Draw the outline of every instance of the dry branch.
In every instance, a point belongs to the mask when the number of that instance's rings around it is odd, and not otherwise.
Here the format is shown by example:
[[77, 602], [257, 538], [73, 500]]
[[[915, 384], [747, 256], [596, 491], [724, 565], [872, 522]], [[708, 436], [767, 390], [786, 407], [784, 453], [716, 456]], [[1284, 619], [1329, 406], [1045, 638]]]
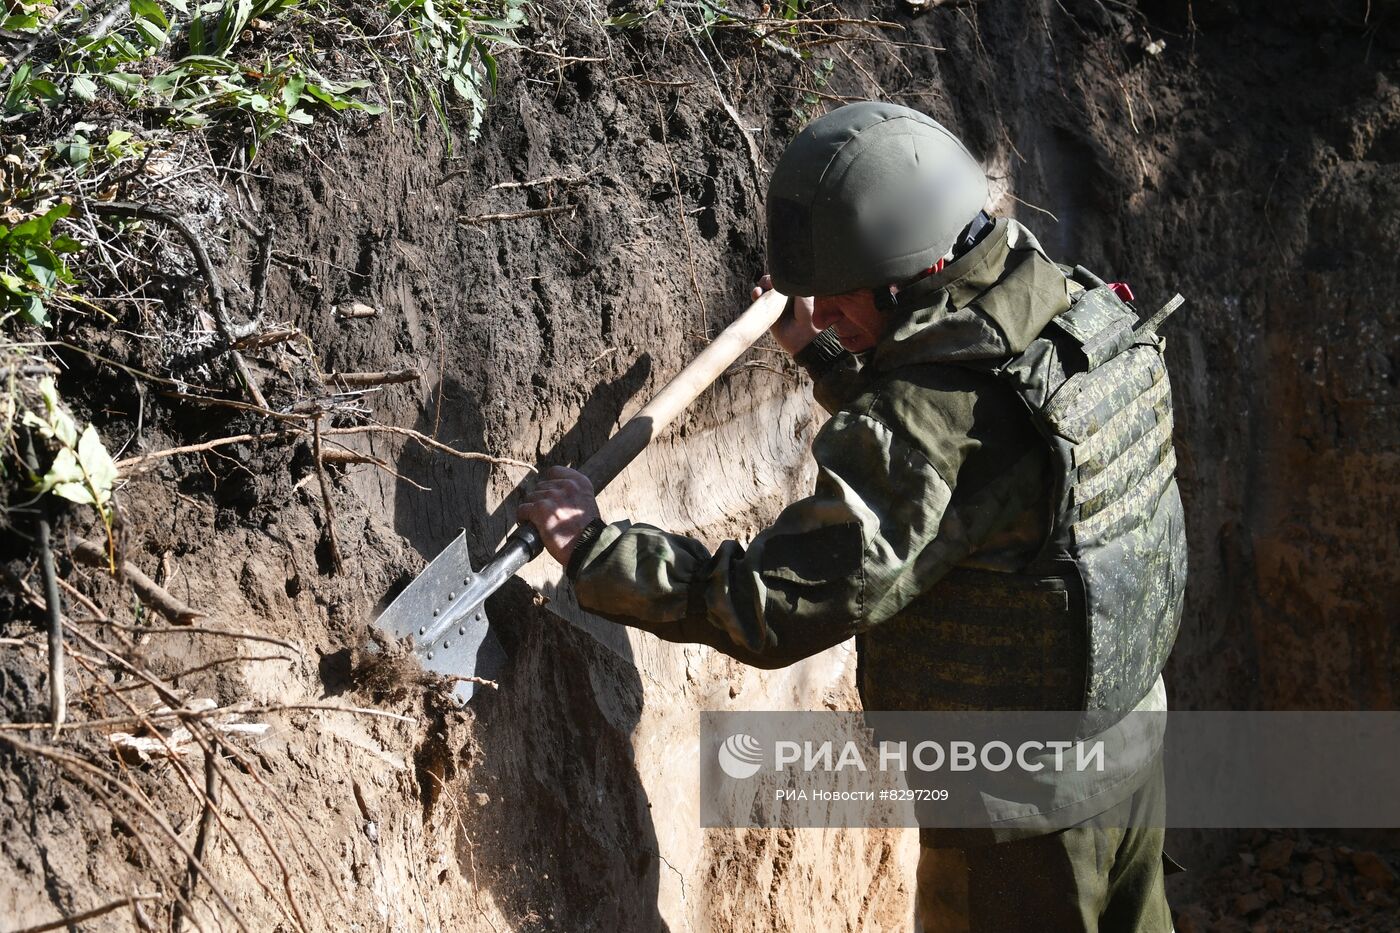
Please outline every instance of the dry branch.
[[415, 430], [390, 425], [375, 424], [369, 425], [324, 429], [323, 436], [340, 436], [369, 433], [386, 433], [408, 437], [424, 446], [461, 459], [473, 461], [480, 461], [523, 468], [534, 473], [536, 468], [531, 464], [511, 458], [493, 456], [482, 453], [462, 451], [453, 448]]
[[412, 368], [380, 372], [334, 372], [323, 375], [323, 382], [327, 385], [343, 388], [359, 388], [415, 382], [421, 378], [420, 373]]
[[[157, 611], [173, 624], [184, 626], [189, 625], [205, 614], [186, 605], [146, 575], [131, 562], [123, 560], [118, 568], [142, 601]], [[73, 549], [73, 555], [81, 563], [105, 569], [109, 567], [106, 549], [92, 541], [80, 541]]]
[[343, 319], [347, 319], [368, 318], [376, 316], [379, 312], [376, 308], [358, 302], [351, 304], [350, 308], [337, 308], [336, 315]]
[[[57, 578], [50, 538], [51, 529], [48, 519], [48, 495], [38, 497], [37, 542], [41, 564], [47, 620], [49, 675], [50, 721], [55, 739], [66, 717], [66, 687], [64, 667], [64, 653], [61, 600], [58, 591]], [[32, 435], [26, 435], [25, 448], [25, 460], [30, 470], [38, 476], [39, 468]]]
[[303, 654], [303, 649], [294, 643], [270, 636], [246, 632], [221, 630], [190, 625], [166, 628], [129, 625], [112, 621], [104, 616], [88, 620], [76, 620], [81, 622], [88, 621], [108, 626], [117, 630], [136, 633], [141, 635], [184, 634], [203, 635], [234, 638], [272, 644], [285, 648], [299, 654]]
[[[426, 447], [461, 459], [519, 467], [534, 472], [534, 466], [521, 460], [455, 449], [415, 430], [388, 425], [373, 424], [367, 425], [322, 429], [322, 437], [362, 434], [384, 433], [407, 437]], [[289, 431], [236, 435], [195, 444], [151, 452], [117, 461], [116, 466], [121, 474], [128, 477], [159, 460], [188, 453], [198, 453], [233, 444], [261, 441], [293, 436], [294, 429]], [[242, 403], [234, 403], [242, 407]]]
[[246, 350], [257, 349], [296, 339], [304, 335], [298, 328], [279, 328], [272, 330], [256, 333], [241, 339], [234, 344], [235, 349]]
[[336, 517], [322, 461], [322, 452], [320, 418], [312, 420], [314, 465], [325, 513], [325, 522], [328, 542], [334, 573], [338, 575], [343, 574], [344, 566], [336, 526]]
[[585, 182], [595, 171], [576, 176], [550, 175], [535, 179], [524, 181], [515, 181], [501, 182], [491, 186], [486, 190], [495, 190], [521, 188], [530, 188], [555, 183], [563, 185], [572, 185]]
[[471, 216], [462, 215], [457, 218], [459, 223], [470, 225], [476, 225], [488, 223], [557, 215], [564, 213], [571, 213], [577, 209], [577, 205], [569, 204], [515, 212], [497, 213]]
[[219, 788], [217, 764], [214, 747], [205, 747], [205, 781], [203, 807], [195, 841], [182, 884], [182, 895], [172, 910], [171, 926], [174, 933], [182, 933], [185, 917], [182, 905], [191, 899], [199, 878], [197, 866], [203, 861], [206, 848], [212, 832], [212, 826], [218, 814]]
[[129, 477], [158, 460], [189, 453], [205, 452], [222, 446], [267, 440], [286, 436], [284, 432], [268, 432], [259, 434], [244, 434], [221, 438], [206, 442], [151, 452], [117, 461], [115, 465], [122, 476]]
[[[211, 890], [232, 919], [244, 933], [251, 932], [220, 887], [216, 885], [201, 862], [193, 858], [193, 854], [163, 815], [148, 802], [145, 795], [84, 759], [50, 747], [35, 745], [0, 733], [0, 740], [18, 751], [46, 759], [57, 765], [72, 778], [108, 802], [113, 802], [115, 796], [103, 786], [103, 782], [109, 783], [153, 822], [176, 849], [194, 864], [197, 870], [208, 882]], [[156, 855], [147, 848], [148, 854], [154, 863], [158, 863]]]
[[268, 406], [247, 363], [233, 345], [237, 342], [238, 334], [229, 316], [222, 288], [203, 242], [179, 217], [149, 205], [127, 202], [93, 202], [88, 210], [104, 215], [157, 221], [167, 224], [179, 234], [193, 255], [206, 281], [210, 304], [216, 326], [227, 345], [234, 369], [254, 404], [265, 410]]
[[40, 924], [17, 929], [12, 933], [45, 933], [45, 931], [62, 930], [75, 926], [79, 923], [89, 920], [126, 906], [131, 906], [140, 901], [157, 901], [161, 899], [159, 895], [151, 894], [134, 894], [78, 913]]
[[377, 466], [385, 466], [384, 462], [370, 455], [347, 449], [329, 449], [322, 452], [321, 459], [323, 463], [332, 464], [373, 464]]

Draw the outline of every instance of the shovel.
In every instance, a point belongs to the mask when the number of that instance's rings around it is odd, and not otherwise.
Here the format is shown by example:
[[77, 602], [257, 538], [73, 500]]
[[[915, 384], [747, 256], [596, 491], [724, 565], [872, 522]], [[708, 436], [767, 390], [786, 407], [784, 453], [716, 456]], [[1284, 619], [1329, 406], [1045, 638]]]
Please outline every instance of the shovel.
[[[375, 624], [396, 639], [411, 635], [415, 653], [425, 669], [447, 675], [472, 675], [503, 654], [494, 637], [490, 638], [484, 603], [510, 577], [542, 552], [541, 538], [531, 524], [519, 524], [481, 571], [472, 570], [464, 531], [436, 557], [380, 615]], [[779, 318], [787, 297], [769, 290], [750, 306], [579, 468], [599, 493], [705, 389]], [[456, 702], [464, 705], [474, 693], [475, 684], [460, 680], [453, 689]]]

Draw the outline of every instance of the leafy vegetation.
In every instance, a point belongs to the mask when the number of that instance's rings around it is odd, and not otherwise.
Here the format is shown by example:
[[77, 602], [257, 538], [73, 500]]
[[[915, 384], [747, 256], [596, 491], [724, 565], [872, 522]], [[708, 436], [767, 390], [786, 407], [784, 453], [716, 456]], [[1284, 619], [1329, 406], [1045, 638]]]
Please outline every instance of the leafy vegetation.
[[[354, 109], [378, 114], [382, 107], [362, 100], [358, 94], [370, 84], [365, 80], [331, 81], [292, 54], [276, 59], [265, 53], [254, 63], [243, 63], [232, 56], [235, 48], [249, 33], [249, 25], [264, 15], [274, 17], [299, 9], [302, 0], [224, 0], [191, 8], [183, 1], [130, 0], [127, 24], [105, 32], [100, 23], [60, 32], [57, 54], [35, 66], [27, 61], [15, 68], [4, 91], [3, 110], [7, 118], [71, 100], [90, 103], [106, 90], [136, 108], [163, 112], [174, 124], [203, 128], [219, 117], [246, 119], [252, 128], [249, 156], [273, 133], [287, 125], [312, 123], [312, 110], [320, 105], [336, 112]], [[0, 24], [0, 28], [35, 33], [45, 28], [37, 13], [47, 3], [24, 5]], [[178, 48], [184, 54], [171, 58]]]
[[60, 285], [74, 285], [77, 281], [62, 257], [80, 250], [82, 244], [69, 236], [53, 233], [54, 224], [71, 210], [69, 205], [59, 203], [41, 214], [14, 225], [0, 225], [0, 303], [0, 323], [17, 312], [32, 324], [41, 326], [47, 323], [47, 313], [44, 302], [50, 299]]
[[53, 378], [46, 376], [40, 380], [39, 389], [42, 405], [41, 412], [25, 411], [22, 416], [22, 423], [50, 442], [57, 451], [45, 474], [31, 477], [32, 491], [38, 494], [51, 493], [73, 502], [92, 505], [98, 512], [110, 537], [113, 519], [112, 488], [118, 476], [118, 470], [110, 454], [103, 444], [94, 426], [89, 423], [80, 435], [76, 423], [61, 402]]
[[411, 89], [423, 92], [450, 140], [446, 119], [446, 101], [442, 90], [448, 89], [469, 107], [469, 137], [474, 140], [478, 135], [488, 98], [495, 91], [497, 80], [496, 48], [519, 48], [512, 34], [527, 23], [526, 0], [506, 0], [495, 6], [452, 0], [393, 0], [389, 8], [395, 24], [401, 24], [412, 39], [413, 54], [406, 67]]

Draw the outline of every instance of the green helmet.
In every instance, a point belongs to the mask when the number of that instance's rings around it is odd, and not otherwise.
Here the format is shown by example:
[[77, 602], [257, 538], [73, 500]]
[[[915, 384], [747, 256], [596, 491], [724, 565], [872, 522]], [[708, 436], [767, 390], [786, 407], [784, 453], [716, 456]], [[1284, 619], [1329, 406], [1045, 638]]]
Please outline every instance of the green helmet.
[[775, 289], [790, 295], [828, 296], [906, 281], [933, 265], [951, 249], [958, 235], [980, 212], [989, 194], [984, 171], [959, 140], [937, 122], [917, 111], [889, 103], [863, 102], [843, 106], [813, 121], [789, 144], [773, 172], [767, 197], [768, 262]]

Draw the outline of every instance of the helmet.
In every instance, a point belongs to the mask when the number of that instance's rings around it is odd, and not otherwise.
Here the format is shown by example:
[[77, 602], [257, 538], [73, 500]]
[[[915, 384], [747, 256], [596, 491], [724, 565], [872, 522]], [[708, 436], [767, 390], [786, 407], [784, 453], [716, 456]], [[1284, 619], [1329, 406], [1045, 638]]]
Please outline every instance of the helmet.
[[960, 232], [979, 214], [989, 194], [985, 173], [963, 144], [939, 123], [912, 109], [879, 101], [847, 104], [811, 122], [787, 147], [772, 174], [767, 197], [768, 262], [775, 289], [790, 295], [827, 296], [903, 282], [934, 265], [953, 245]]

